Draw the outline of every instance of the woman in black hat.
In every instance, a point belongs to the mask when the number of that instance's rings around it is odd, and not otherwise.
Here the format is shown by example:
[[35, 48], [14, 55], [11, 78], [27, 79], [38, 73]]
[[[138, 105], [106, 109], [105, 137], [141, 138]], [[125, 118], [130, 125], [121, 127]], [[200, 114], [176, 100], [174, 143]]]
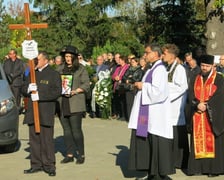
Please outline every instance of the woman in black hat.
[[80, 64], [78, 60], [78, 53], [75, 47], [71, 46], [66, 46], [60, 53], [64, 59], [65, 63], [64, 68], [62, 73], [68, 75], [72, 75], [72, 86], [70, 94], [62, 95], [61, 106], [61, 116], [60, 121], [63, 128], [64, 134], [64, 139], [66, 147], [66, 154], [65, 158], [60, 163], [66, 163], [73, 162], [75, 156], [77, 159], [75, 164], [83, 164], [85, 160], [84, 145], [84, 138], [82, 128], [82, 122], [83, 114], [86, 110], [85, 98], [85, 94], [89, 89], [89, 77], [87, 72], [83, 65]]

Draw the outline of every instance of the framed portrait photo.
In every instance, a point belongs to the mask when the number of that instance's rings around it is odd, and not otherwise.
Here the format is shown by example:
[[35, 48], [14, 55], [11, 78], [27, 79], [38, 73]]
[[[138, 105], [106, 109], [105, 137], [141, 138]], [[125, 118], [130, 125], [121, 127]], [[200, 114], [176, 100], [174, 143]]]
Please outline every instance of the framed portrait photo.
[[61, 76], [62, 84], [62, 94], [65, 95], [69, 95], [71, 92], [73, 79], [73, 75], [62, 74]]

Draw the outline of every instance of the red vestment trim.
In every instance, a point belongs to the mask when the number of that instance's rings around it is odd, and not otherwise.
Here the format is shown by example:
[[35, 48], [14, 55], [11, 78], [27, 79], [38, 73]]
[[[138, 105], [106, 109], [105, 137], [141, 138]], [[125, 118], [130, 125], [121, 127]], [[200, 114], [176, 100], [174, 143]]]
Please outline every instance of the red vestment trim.
[[[203, 158], [214, 158], [215, 156], [215, 140], [214, 135], [212, 131], [211, 125], [209, 121], [208, 113], [206, 111], [201, 113], [199, 112], [195, 112], [193, 116], [193, 139], [194, 145], [195, 157], [196, 159]], [[200, 75], [197, 76], [196, 79], [194, 86], [194, 91], [196, 99], [200, 101], [201, 102], [205, 102], [209, 100], [210, 98], [215, 92], [217, 88], [214, 84], [214, 81], [216, 76], [216, 72], [214, 71], [210, 77], [205, 81], [205, 84], [203, 81], [203, 77]]]

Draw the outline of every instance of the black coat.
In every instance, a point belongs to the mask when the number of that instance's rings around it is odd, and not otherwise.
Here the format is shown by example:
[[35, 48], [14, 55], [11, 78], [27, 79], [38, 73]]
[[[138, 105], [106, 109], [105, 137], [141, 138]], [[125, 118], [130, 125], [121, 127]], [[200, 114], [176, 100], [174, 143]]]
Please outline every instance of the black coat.
[[132, 83], [141, 81], [142, 78], [144, 74], [144, 72], [141, 68], [140, 66], [136, 67], [129, 67], [129, 68], [125, 73], [122, 79], [122, 83], [123, 81], [125, 84], [126, 80], [128, 80], [130, 84], [134, 84]]
[[194, 68], [190, 68], [189, 66], [184, 67], [186, 68], [187, 79], [188, 81], [188, 85], [190, 85], [190, 81], [194, 80], [195, 78], [201, 71], [200, 67], [198, 65]]
[[196, 107], [199, 102], [198, 103], [196, 99], [195, 101], [194, 91], [193, 80], [189, 89], [188, 103], [186, 107], [187, 113], [186, 112], [187, 119], [188, 129], [191, 134], [191, 139], [190, 154], [188, 164], [188, 173], [191, 174], [223, 174], [224, 172], [224, 163], [223, 165], [224, 159], [224, 105], [223, 107], [224, 99], [224, 78], [219, 74], [218, 73], [215, 79], [214, 84], [215, 86], [216, 84], [217, 89], [213, 96], [207, 101], [208, 105], [210, 109], [209, 118], [212, 130], [214, 134], [215, 140], [215, 158], [207, 158], [195, 159], [194, 148], [192, 128], [192, 116], [194, 112], [195, 112], [197, 108]]
[[17, 59], [14, 61], [10, 60], [12, 59], [9, 59], [5, 60], [3, 67], [7, 78], [10, 85], [11, 84], [13, 86], [20, 86], [22, 85], [24, 70], [25, 72], [25, 67], [24, 63], [21, 59]]
[[[54, 124], [55, 107], [57, 98], [61, 95], [62, 90], [62, 86], [60, 74], [54, 70], [49, 66], [45, 67], [40, 73], [37, 69], [35, 72], [36, 76], [37, 90], [39, 94], [39, 101], [38, 101], [40, 125], [49, 126], [53, 126]], [[33, 111], [33, 107], [31, 98], [29, 98], [28, 104], [28, 108], [24, 119], [24, 124], [33, 124], [34, 122]], [[27, 79], [24, 84], [22, 90], [23, 94], [28, 96], [29, 97], [31, 97], [27, 93], [28, 85], [30, 81], [31, 80]]]

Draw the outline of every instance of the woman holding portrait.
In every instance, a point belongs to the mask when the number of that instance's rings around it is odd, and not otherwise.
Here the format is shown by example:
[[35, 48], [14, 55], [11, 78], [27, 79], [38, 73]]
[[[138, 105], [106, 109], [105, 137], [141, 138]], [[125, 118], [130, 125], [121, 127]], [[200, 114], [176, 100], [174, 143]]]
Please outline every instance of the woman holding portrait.
[[69, 45], [69, 46], [64, 47], [60, 54], [64, 58], [65, 62], [64, 69], [63, 67], [62, 74], [65, 75], [72, 75], [72, 82], [70, 94], [63, 94], [61, 100], [61, 114], [60, 121], [63, 128], [64, 134], [64, 138], [66, 149], [66, 154], [65, 158], [60, 163], [66, 163], [73, 162], [75, 156], [77, 159], [75, 164], [83, 164], [85, 160], [84, 143], [84, 138], [82, 128], [82, 122], [83, 114], [86, 110], [86, 93], [89, 90], [90, 86], [88, 73], [83, 65], [80, 64], [78, 58], [78, 53], [75, 47]]

